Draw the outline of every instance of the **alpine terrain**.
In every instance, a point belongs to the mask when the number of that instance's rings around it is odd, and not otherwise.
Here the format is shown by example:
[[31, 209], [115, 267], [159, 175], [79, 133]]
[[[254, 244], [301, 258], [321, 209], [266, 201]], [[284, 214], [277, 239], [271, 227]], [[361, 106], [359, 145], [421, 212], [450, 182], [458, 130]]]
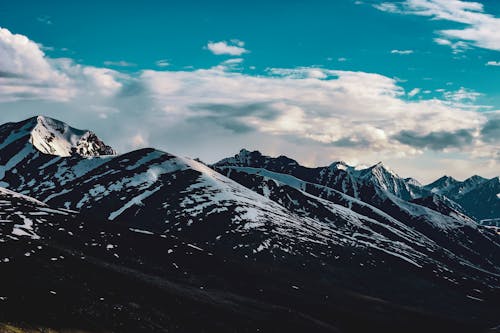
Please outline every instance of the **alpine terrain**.
[[382, 163], [360, 169], [340, 161], [324, 167], [308, 168], [285, 156], [271, 157], [245, 149], [212, 165], [149, 148], [119, 154], [91, 131], [76, 129], [58, 120], [42, 116], [0, 126], [0, 332], [139, 332], [500, 332], [500, 178], [486, 179], [476, 175], [462, 181], [445, 176], [426, 186], [411, 178], [402, 178]]

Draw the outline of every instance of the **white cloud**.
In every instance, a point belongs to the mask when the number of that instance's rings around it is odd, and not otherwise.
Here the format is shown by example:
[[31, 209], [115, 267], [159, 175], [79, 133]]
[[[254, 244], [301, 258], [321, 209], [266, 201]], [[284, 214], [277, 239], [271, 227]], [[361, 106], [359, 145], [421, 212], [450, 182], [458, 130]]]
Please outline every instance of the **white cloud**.
[[486, 66], [500, 66], [500, 61], [488, 61], [486, 64]]
[[170, 66], [170, 64], [168, 60], [166, 59], [161, 59], [155, 62], [156, 66], [161, 67], [166, 67]]
[[129, 62], [122, 60], [118, 61], [106, 61], [105, 60], [104, 65], [108, 66], [117, 67], [133, 67], [137, 65], [134, 63]]
[[9, 101], [33, 99], [67, 101], [73, 98], [78, 94], [90, 92], [95, 95], [110, 95], [122, 86], [116, 79], [120, 74], [112, 70], [75, 64], [73, 60], [66, 58], [53, 59], [46, 56], [39, 45], [23, 35], [15, 34], [4, 28], [0, 28], [0, 101]]
[[[484, 12], [483, 4], [477, 2], [473, 2], [458, 0], [407, 0], [397, 3], [383, 3], [374, 7], [380, 10], [395, 13], [409, 14], [430, 17], [437, 20], [443, 20], [458, 23], [466, 25], [462, 28], [446, 29], [438, 31], [444, 38], [434, 40], [443, 45], [457, 46], [455, 48], [463, 48], [463, 45], [456, 45], [450, 40], [457, 40], [467, 44], [471, 44], [482, 48], [494, 50], [500, 50], [500, 22], [500, 18]], [[450, 43], [444, 44], [447, 39]]]
[[0, 100], [15, 100], [21, 97], [46, 97], [50, 99], [67, 100], [74, 92], [71, 88], [67, 89], [71, 81], [69, 77], [55, 67], [36, 43], [30, 40], [25, 36], [17, 34], [13, 34], [8, 30], [0, 27]]
[[245, 53], [250, 52], [244, 48], [244, 42], [237, 40], [232, 40], [228, 42], [226, 41], [213, 42], [209, 42], [206, 46], [206, 50], [207, 49], [216, 55], [226, 55], [239, 56]]
[[413, 97], [420, 93], [421, 89], [419, 88], [415, 88], [411, 90], [408, 94], [409, 97]]
[[401, 50], [393, 49], [395, 50], [391, 50], [391, 54], [408, 55], [414, 53], [414, 51], [412, 50]]
[[[446, 101], [430, 100], [407, 102], [401, 98], [405, 93], [395, 80], [381, 75], [369, 73], [329, 70], [318, 68], [299, 68], [295, 69], [269, 69], [270, 77], [256, 77], [214, 69], [189, 72], [166, 72], [144, 71], [141, 78], [147, 84], [160, 108], [164, 109], [169, 122], [199, 121], [204, 124], [212, 122], [228, 131], [245, 133], [253, 131], [279, 137], [286, 137], [316, 145], [336, 146], [338, 150], [348, 155], [375, 152], [401, 155], [405, 150], [409, 155], [422, 153], [423, 148], [410, 146], [393, 138], [399, 133], [406, 130], [422, 137], [433, 133], [477, 132], [487, 119], [479, 113], [455, 108]], [[471, 92], [463, 90], [449, 96], [459, 103], [475, 95]], [[475, 145], [471, 142], [470, 146], [459, 148], [472, 150]], [[449, 147], [453, 150], [459, 147]]]
[[[471, 106], [479, 93], [462, 88], [448, 93], [443, 100], [436, 99], [406, 100], [415, 90], [406, 92], [396, 79], [373, 73], [334, 70], [314, 67], [290, 68], [269, 68], [266, 75], [254, 76], [232, 71], [230, 66], [238, 66], [242, 58], [229, 59], [214, 68], [180, 71], [164, 71], [148, 70], [129, 74], [109, 69], [80, 65], [69, 59], [52, 59], [47, 57], [34, 42], [25, 37], [1, 30], [0, 35], [0, 122], [10, 121], [42, 113], [62, 119], [78, 127], [93, 129], [120, 151], [151, 145], [176, 154], [195, 156], [210, 161], [232, 154], [241, 147], [258, 148], [269, 154], [288, 154], [310, 164], [323, 164], [335, 159], [355, 160], [362, 156], [361, 162], [369, 163], [380, 160], [391, 161], [402, 170], [410, 170], [417, 156], [427, 156], [429, 150], [440, 150], [433, 158], [440, 161], [442, 154], [466, 153], [480, 160], [488, 159], [493, 167], [487, 170], [498, 170], [498, 146], [491, 140], [481, 139], [481, 132], [493, 113], [477, 112]], [[428, 140], [434, 138], [446, 138], [441, 144], [429, 144]], [[8, 87], [22, 89], [22, 94]], [[422, 169], [420, 174], [425, 176], [427, 171]]]
[[476, 92], [472, 90], [462, 87], [456, 91], [445, 92], [444, 95], [446, 99], [455, 102], [474, 102], [481, 94]]
[[470, 45], [467, 43], [463, 41], [459, 41], [453, 42], [447, 39], [443, 38], [435, 38], [434, 40], [437, 44], [441, 45], [448, 46], [452, 49], [454, 54], [458, 54], [470, 49]]
[[397, 13], [400, 11], [397, 5], [392, 3], [386, 2], [379, 4], [374, 4], [373, 6], [378, 9], [382, 11], [390, 12], [393, 13]]
[[245, 60], [242, 58], [234, 58], [226, 60], [223, 62], [226, 64], [238, 64], [243, 62]]

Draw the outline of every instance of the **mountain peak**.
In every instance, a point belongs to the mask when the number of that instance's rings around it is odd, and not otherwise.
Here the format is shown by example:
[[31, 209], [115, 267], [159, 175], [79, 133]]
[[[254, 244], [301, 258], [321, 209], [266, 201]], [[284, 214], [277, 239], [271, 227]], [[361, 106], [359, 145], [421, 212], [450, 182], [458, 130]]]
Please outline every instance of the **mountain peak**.
[[443, 175], [442, 177], [437, 180], [450, 181], [456, 182], [459, 181], [454, 178], [454, 177], [446, 175]]
[[3, 125], [0, 131], [2, 134], [2, 146], [4, 147], [16, 142], [27, 141], [35, 148], [42, 153], [46, 154], [67, 157], [75, 154], [86, 157], [104, 155], [114, 155], [117, 153], [109, 146], [108, 146], [101, 140], [92, 131], [76, 129], [61, 121], [43, 115], [39, 115], [17, 123], [10, 123]]
[[31, 129], [30, 142], [42, 153], [61, 156], [69, 156], [75, 154], [86, 156], [113, 155], [117, 153], [109, 146], [108, 146], [91, 131], [76, 129], [61, 121], [45, 116], [40, 115], [36, 117], [36, 125]]
[[371, 171], [371, 173], [380, 171], [383, 172], [388, 173], [395, 177], [399, 177], [392, 169], [388, 167], [381, 161], [379, 161], [379, 162], [372, 166], [367, 169]]
[[478, 175], [474, 175], [464, 180], [464, 184], [466, 182], [471, 182], [478, 183], [487, 181], [487, 179]]
[[344, 170], [346, 170], [351, 167], [346, 163], [343, 161], [335, 161], [329, 165], [329, 169]]

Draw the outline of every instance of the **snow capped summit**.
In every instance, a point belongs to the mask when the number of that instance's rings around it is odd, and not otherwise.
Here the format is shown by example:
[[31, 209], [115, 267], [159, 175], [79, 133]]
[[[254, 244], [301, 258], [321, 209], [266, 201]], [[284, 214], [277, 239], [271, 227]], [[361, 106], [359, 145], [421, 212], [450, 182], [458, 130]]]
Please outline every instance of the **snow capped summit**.
[[[16, 149], [18, 153], [25, 148], [24, 152], [32, 151], [50, 155], [65, 157], [73, 155], [79, 155], [85, 157], [105, 155], [114, 155], [117, 153], [109, 146], [108, 146], [92, 132], [87, 130], [81, 130], [74, 128], [63, 122], [44, 116], [39, 116], [15, 123], [8, 123], [0, 126], [0, 149], [14, 152]], [[4, 157], [11, 155], [5, 152]]]
[[351, 167], [343, 161], [337, 161], [332, 163], [331, 163], [329, 167], [330, 169], [345, 170], [352, 168], [353, 167]]
[[42, 153], [61, 156], [69, 156], [74, 154], [85, 156], [113, 155], [117, 153], [111, 147], [104, 144], [93, 132], [86, 130], [81, 130], [71, 127], [65, 123], [45, 116], [38, 116], [30, 120], [35, 126], [31, 129], [30, 142]]

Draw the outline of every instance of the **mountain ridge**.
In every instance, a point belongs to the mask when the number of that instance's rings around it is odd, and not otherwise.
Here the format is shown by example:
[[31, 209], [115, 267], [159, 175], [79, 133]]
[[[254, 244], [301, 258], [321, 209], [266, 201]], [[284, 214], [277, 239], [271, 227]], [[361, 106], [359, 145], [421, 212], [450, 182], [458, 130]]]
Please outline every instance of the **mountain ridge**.
[[[98, 146], [83, 151], [60, 155], [46, 154], [47, 147], [38, 148], [30, 142], [30, 124], [10, 123], [0, 126], [0, 185], [0, 200], [1, 240], [0, 245], [18, 253], [14, 260], [29, 264], [29, 260], [48, 260], [35, 244], [53, 244], [84, 258], [98, 256], [104, 267], [114, 267], [119, 271], [137, 270], [142, 274], [166, 274], [154, 278], [163, 282], [190, 283], [182, 271], [196, 270], [200, 263], [189, 258], [211, 262], [213, 256], [223, 260], [195, 277], [202, 280], [213, 275], [218, 287], [235, 284], [240, 276], [232, 272], [247, 264], [260, 266], [263, 271], [252, 272], [258, 279], [264, 277], [287, 300], [303, 290], [312, 294], [297, 299], [294, 308], [314, 317], [314, 312], [322, 313], [320, 320], [330, 323], [328, 314], [315, 305], [326, 302], [323, 288], [344, 288], [399, 305], [432, 309], [451, 319], [454, 315], [433, 306], [440, 303], [434, 296], [443, 292], [445, 303], [466, 309], [470, 301], [496, 308], [495, 297], [500, 285], [500, 238], [492, 229], [479, 225], [465, 213], [462, 206], [444, 196], [425, 189], [410, 179], [403, 179], [380, 163], [367, 168], [356, 168], [339, 161], [324, 167], [308, 168], [285, 156], [274, 158], [246, 150], [212, 165], [149, 148], [113, 155], [103, 154]], [[41, 121], [50, 132], [57, 130], [70, 145], [79, 140], [65, 139], [64, 135], [83, 132], [66, 125], [48, 126], [45, 118]], [[251, 279], [243, 287], [232, 286], [241, 293], [254, 293]], [[287, 281], [272, 273], [276, 266], [286, 270]], [[303, 299], [308, 299], [309, 308], [300, 305]], [[496, 183], [492, 180], [490, 192], [496, 190]], [[74, 263], [73, 270], [87, 268]], [[273, 296], [268, 301], [284, 304]], [[395, 286], [404, 292], [400, 294], [392, 291]], [[299, 275], [305, 280], [301, 284], [296, 280]], [[414, 296], [426, 294], [428, 299]], [[190, 268], [181, 268], [187, 261]]]

